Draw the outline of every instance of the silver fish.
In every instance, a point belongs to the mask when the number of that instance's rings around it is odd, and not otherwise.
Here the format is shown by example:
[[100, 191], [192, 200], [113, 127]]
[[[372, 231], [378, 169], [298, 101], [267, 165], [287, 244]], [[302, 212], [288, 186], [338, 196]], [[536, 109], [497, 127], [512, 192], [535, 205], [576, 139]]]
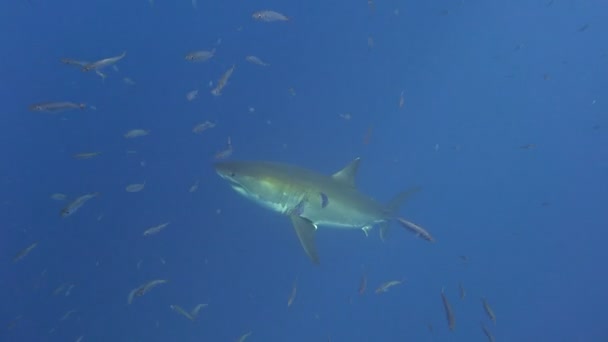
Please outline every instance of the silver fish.
[[168, 282], [168, 280], [157, 279], [159, 280], [154, 280], [140, 286], [134, 289], [129, 293], [128, 298], [128, 304], [131, 304], [134, 298], [137, 297], [143, 296], [145, 294], [153, 288], [157, 286]]
[[270, 64], [263, 62], [259, 57], [255, 56], [246, 56], [246, 61], [250, 62], [250, 63], [266, 67], [266, 66], [270, 66]]
[[170, 305], [170, 308], [178, 313], [182, 315], [190, 320], [194, 321], [195, 318], [189, 313], [179, 306], [177, 305]]
[[153, 235], [158, 233], [170, 224], [170, 222], [165, 222], [167, 223], [160, 224], [156, 226], [149, 228], [143, 232], [143, 236], [148, 236]]
[[198, 124], [194, 126], [192, 131], [196, 134], [199, 134], [207, 130], [215, 127], [217, 125], [214, 123], [209, 121], [205, 121], [205, 122]]
[[124, 134], [125, 139], [126, 138], [133, 138], [145, 136], [150, 134], [150, 130], [142, 129], [133, 129]]
[[194, 51], [189, 53], [185, 55], [185, 60], [192, 62], [204, 62], [210, 59], [215, 55], [216, 50], [214, 47], [212, 50], [208, 51], [204, 50], [198, 51]]
[[23, 249], [18, 252], [13, 258], [13, 262], [17, 262], [19, 261], [29, 254], [38, 244], [38, 242], [34, 242], [34, 243]]
[[435, 240], [434, 238], [427, 230], [420, 226], [413, 223], [402, 218], [398, 218], [397, 220], [399, 224], [403, 227], [411, 231], [423, 239], [430, 242], [434, 242]]
[[211, 94], [215, 96], [220, 96], [222, 93], [223, 88], [228, 84], [228, 81], [234, 71], [235, 67], [235, 65], [234, 64], [231, 68], [226, 71], [218, 81], [218, 83], [216, 87], [211, 91]]
[[282, 21], [288, 21], [291, 19], [286, 16], [278, 12], [270, 10], [263, 10], [252, 13], [252, 18], [257, 21], [269, 22]]
[[73, 214], [89, 200], [98, 196], [99, 196], [99, 192], [93, 192], [95, 193], [91, 193], [83, 195], [79, 197], [72, 202], [67, 205], [66, 207], [61, 210], [60, 215], [64, 218], [69, 216]]
[[146, 183], [145, 181], [142, 183], [138, 183], [130, 184], [125, 188], [126, 192], [128, 192], [133, 193], [142, 191], [145, 187]]
[[115, 64], [126, 56], [126, 51], [121, 54], [121, 55], [113, 57], [102, 59], [92, 63], [86, 64], [88, 65], [83, 66], [82, 71], [100, 70], [108, 66]]
[[30, 111], [45, 112], [59, 112], [74, 109], [78, 109], [82, 110], [86, 109], [86, 104], [82, 103], [66, 102], [45, 102], [33, 104], [28, 107]]

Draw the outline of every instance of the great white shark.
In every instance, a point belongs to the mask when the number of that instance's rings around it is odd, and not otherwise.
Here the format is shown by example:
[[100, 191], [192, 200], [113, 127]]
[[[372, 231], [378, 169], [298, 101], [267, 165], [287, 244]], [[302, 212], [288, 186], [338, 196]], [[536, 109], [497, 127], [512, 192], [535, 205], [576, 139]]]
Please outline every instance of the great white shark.
[[430, 234], [421, 227], [396, 216], [397, 209], [409, 196], [420, 189], [414, 188], [400, 193], [388, 203], [384, 205], [359, 192], [355, 185], [355, 179], [360, 163], [360, 158], [356, 158], [344, 168], [330, 176], [289, 164], [263, 161], [222, 161], [214, 164], [215, 170], [223, 179], [227, 180], [236, 192], [266, 208], [289, 217], [303, 248], [313, 263], [318, 264], [319, 260], [314, 235], [319, 226], [346, 229], [364, 230], [366, 236], [371, 228], [379, 225], [382, 239], [391, 220], [395, 220], [404, 227], [411, 230], [428, 241], [434, 241]]

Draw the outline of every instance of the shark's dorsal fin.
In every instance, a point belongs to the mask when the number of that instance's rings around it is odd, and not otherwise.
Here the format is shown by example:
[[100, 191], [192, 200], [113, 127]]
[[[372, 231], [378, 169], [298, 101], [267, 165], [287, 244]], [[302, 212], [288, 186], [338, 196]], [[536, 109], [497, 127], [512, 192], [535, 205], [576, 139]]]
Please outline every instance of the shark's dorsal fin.
[[359, 167], [360, 158], [358, 157], [355, 159], [345, 167], [341, 170], [333, 174], [332, 176], [334, 180], [347, 184], [355, 188], [355, 180], [357, 172]]

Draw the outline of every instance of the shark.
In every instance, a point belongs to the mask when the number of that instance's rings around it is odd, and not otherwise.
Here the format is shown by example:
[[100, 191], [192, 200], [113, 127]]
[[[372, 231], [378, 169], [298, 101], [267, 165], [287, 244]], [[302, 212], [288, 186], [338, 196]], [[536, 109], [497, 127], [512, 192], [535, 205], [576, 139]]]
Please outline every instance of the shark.
[[289, 217], [303, 249], [314, 264], [319, 264], [319, 257], [315, 242], [315, 233], [319, 227], [356, 230], [363, 230], [366, 236], [373, 227], [380, 227], [380, 235], [383, 241], [391, 221], [395, 221], [428, 241], [433, 242], [434, 238], [423, 228], [402, 218], [396, 216], [397, 209], [413, 194], [419, 191], [417, 187], [401, 192], [385, 205], [358, 191], [354, 181], [360, 165], [360, 158], [355, 158], [352, 162], [332, 175], [327, 175], [305, 168], [285, 163], [264, 161], [221, 161], [214, 164], [215, 171], [239, 194], [261, 206]]

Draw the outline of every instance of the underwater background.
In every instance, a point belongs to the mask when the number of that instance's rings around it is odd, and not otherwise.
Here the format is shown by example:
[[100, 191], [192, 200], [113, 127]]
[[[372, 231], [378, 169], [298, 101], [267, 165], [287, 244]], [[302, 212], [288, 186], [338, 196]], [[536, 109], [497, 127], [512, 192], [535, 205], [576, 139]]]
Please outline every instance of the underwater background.
[[[205, 1], [135, 1], [13, 0], [0, 2], [0, 94], [3, 105], [0, 118], [0, 341], [477, 341], [608, 341], [606, 247], [608, 220], [608, 5], [600, 0], [432, 1]], [[384, 204], [402, 190], [420, 187], [398, 213], [429, 230], [437, 241], [430, 243], [394, 224], [384, 242], [377, 233], [319, 227], [316, 239], [322, 264], [315, 267], [305, 255], [287, 217], [266, 210], [236, 194], [212, 167], [216, 159], [280, 161], [331, 175], [360, 156], [357, 189]], [[66, 59], [91, 63], [125, 53], [125, 57], [97, 72], [65, 63]], [[66, 101], [85, 104], [87, 108], [52, 112], [38, 111], [34, 104]], [[261, 10], [277, 11], [290, 20], [266, 22], [252, 15]], [[97, 194], [68, 216], [61, 212], [85, 194]], [[212, 58], [199, 62], [186, 59], [190, 52], [214, 50]], [[210, 93], [233, 65], [233, 71], [219, 96]], [[450, 303], [456, 327], [449, 329], [442, 293]], [[136, 291], [152, 280], [168, 280], [148, 291]], [[376, 294], [378, 286], [394, 279], [402, 283]], [[196, 315], [179, 314], [178, 306], [188, 313], [198, 304], [208, 304]], [[169, 222], [158, 234], [143, 236], [144, 230]], [[124, 135], [136, 128], [147, 134], [130, 139]], [[484, 297], [496, 317], [494, 323], [481, 302]], [[248, 62], [246, 56], [256, 56], [264, 64]], [[125, 190], [135, 183], [139, 191]]]

